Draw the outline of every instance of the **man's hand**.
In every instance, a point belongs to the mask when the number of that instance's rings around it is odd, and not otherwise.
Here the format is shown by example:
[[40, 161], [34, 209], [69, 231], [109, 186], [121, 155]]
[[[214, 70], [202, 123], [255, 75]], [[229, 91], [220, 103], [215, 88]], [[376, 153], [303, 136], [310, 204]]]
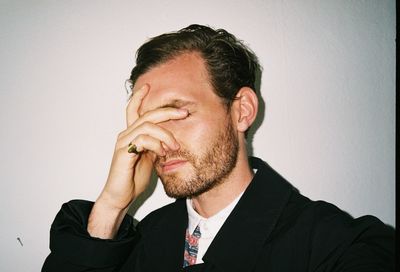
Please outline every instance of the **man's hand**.
[[[180, 147], [172, 133], [157, 124], [171, 120], [187, 118], [188, 111], [174, 108], [162, 108], [146, 112], [140, 116], [139, 111], [143, 101], [149, 90], [149, 85], [146, 84], [134, 93], [127, 107], [126, 113], [127, 129], [119, 134], [116, 144], [108, 178], [103, 190], [96, 202], [89, 217], [88, 230], [91, 236], [108, 239], [113, 238], [117, 232], [131, 202], [141, 193], [146, 189], [149, 183], [154, 162], [157, 156], [164, 156], [168, 150], [176, 150]], [[137, 146], [138, 154], [128, 152], [130, 144]]]

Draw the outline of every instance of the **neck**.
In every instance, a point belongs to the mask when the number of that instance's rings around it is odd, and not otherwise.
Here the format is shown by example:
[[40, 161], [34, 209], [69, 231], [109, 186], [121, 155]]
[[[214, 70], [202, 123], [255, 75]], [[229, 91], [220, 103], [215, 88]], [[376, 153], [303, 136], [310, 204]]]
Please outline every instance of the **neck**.
[[247, 152], [239, 152], [236, 165], [228, 177], [215, 187], [208, 191], [203, 193], [200, 195], [192, 198], [193, 208], [203, 217], [207, 218], [216, 214], [228, 205], [245, 190], [250, 183], [254, 175], [248, 161]]

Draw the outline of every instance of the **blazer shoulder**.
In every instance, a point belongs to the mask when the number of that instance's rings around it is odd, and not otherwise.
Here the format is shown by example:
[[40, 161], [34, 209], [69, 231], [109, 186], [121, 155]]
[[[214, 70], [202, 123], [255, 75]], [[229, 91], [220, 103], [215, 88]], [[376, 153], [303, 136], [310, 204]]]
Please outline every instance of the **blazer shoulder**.
[[367, 215], [357, 218], [352, 217], [350, 214], [331, 203], [321, 200], [313, 201], [295, 191], [291, 195], [283, 214], [283, 218], [292, 218], [292, 220], [298, 220], [302, 219], [308, 221], [308, 226], [313, 228], [317, 232], [326, 230], [330, 231], [335, 230], [336, 233], [346, 232], [350, 229], [359, 228], [367, 228], [370, 226], [383, 226], [384, 224], [377, 218], [371, 215]]
[[386, 225], [376, 217], [371, 215], [367, 215], [356, 218], [332, 204], [324, 201], [311, 201], [310, 206], [309, 219], [312, 223], [310, 240], [311, 246], [311, 251], [310, 266], [316, 268], [333, 266], [345, 270], [346, 267], [362, 267], [367, 266], [372, 268], [371, 271], [381, 271], [372, 269], [373, 268], [383, 269], [382, 271], [390, 271], [393, 264], [394, 256], [394, 229]]
[[174, 202], [166, 205], [151, 212], [146, 216], [138, 223], [137, 228], [143, 233], [150, 231], [155, 228], [159, 227], [163, 222], [174, 220], [182, 220], [182, 218], [186, 212], [186, 208], [185, 199], [179, 199]]

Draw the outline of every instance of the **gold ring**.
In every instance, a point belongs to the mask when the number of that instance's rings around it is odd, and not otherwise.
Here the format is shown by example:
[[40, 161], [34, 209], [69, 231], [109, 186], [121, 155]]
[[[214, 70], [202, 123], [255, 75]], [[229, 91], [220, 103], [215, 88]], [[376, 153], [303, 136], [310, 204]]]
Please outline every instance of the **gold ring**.
[[137, 146], [135, 144], [129, 143], [128, 148], [129, 146], [128, 151], [128, 153], [132, 153], [137, 154], [141, 153], [137, 150]]

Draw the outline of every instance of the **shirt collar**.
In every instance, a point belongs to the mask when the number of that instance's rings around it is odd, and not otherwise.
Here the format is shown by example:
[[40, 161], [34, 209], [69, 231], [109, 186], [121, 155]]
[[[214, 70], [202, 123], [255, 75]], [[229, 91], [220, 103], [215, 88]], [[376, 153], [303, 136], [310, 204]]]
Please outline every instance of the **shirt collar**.
[[[214, 237], [217, 233], [238, 202], [243, 194], [243, 192], [235, 198], [230, 204], [216, 214], [209, 218], [205, 218], [198, 214], [193, 208], [192, 199], [188, 198], [186, 200], [186, 204], [188, 215], [188, 230], [191, 235], [195, 229], [200, 223], [200, 230], [202, 234], [202, 237], [206, 238], [208, 236]], [[206, 225], [206, 229], [201, 227]]]

